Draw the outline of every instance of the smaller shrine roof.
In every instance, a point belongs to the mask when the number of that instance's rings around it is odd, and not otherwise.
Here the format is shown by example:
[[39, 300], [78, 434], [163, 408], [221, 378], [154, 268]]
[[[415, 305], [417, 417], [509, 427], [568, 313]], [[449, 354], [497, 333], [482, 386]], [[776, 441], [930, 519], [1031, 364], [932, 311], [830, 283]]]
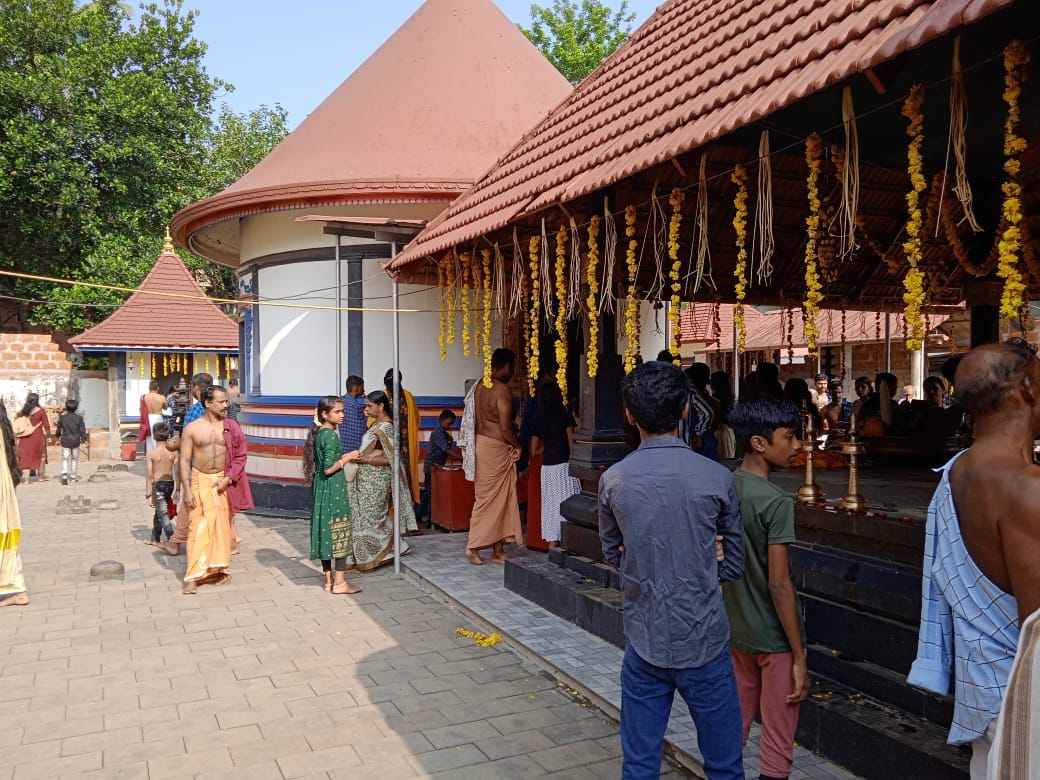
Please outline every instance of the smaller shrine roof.
[[99, 324], [68, 340], [79, 351], [201, 351], [238, 352], [238, 326], [219, 307], [208, 299], [204, 291], [173, 249], [172, 239], [167, 233], [162, 250], [151, 270], [128, 300]]

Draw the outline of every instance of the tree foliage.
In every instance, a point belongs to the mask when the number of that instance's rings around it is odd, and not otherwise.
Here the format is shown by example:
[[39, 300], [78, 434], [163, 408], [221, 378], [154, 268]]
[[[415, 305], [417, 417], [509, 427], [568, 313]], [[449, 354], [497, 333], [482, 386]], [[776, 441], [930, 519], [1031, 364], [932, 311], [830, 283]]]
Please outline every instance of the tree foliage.
[[[81, 5], [71, 0], [0, 0], [0, 203], [0, 267], [26, 273], [137, 287], [158, 254], [165, 225], [177, 210], [224, 187], [255, 164], [285, 133], [285, 110], [262, 108], [241, 117], [223, 106], [216, 120], [212, 117], [216, 95], [233, 88], [208, 74], [203, 64], [205, 45], [192, 36], [196, 12], [183, 12], [180, 0], [144, 5], [133, 14], [124, 3], [102, 0]], [[19, 319], [75, 333], [101, 320], [127, 295], [106, 291], [0, 278], [0, 293], [23, 299], [48, 301], [46, 305], [20, 305]], [[182, 255], [188, 266], [210, 279], [212, 295], [235, 291], [233, 274], [200, 258]]]
[[622, 1], [617, 11], [599, 0], [581, 0], [580, 4], [574, 0], [553, 0], [552, 6], [547, 8], [531, 4], [531, 28], [519, 27], [523, 33], [570, 82], [575, 83], [585, 78], [608, 56], [623, 43], [631, 31], [631, 26], [636, 14], [628, 11], [627, 0]]

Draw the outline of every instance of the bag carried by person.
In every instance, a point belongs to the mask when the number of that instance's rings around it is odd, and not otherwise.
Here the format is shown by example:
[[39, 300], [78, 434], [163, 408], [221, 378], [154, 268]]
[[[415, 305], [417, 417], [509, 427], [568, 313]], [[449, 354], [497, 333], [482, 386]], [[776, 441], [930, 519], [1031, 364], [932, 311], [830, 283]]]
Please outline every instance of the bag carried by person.
[[39, 426], [32, 423], [29, 417], [25, 416], [15, 417], [13, 424], [13, 429], [14, 435], [18, 438], [22, 438], [27, 437], [33, 434]]

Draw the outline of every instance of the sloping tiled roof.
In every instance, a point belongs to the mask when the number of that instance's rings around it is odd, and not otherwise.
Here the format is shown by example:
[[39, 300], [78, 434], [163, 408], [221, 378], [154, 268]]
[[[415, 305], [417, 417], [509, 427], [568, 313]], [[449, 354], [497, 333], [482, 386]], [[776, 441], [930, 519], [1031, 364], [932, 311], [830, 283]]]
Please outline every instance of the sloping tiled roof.
[[504, 158], [438, 220], [430, 224], [390, 265], [398, 267], [498, 230], [516, 218], [553, 204], [569, 202], [733, 132], [815, 93], [1014, 2], [1010, 0], [672, 0], [663, 5], [557, 109], [524, 136]]
[[[221, 193], [185, 208], [174, 217], [170, 228], [177, 243], [186, 247], [194, 234], [215, 223], [265, 211], [320, 207], [360, 201], [412, 199], [448, 203], [469, 187], [515, 141], [518, 134], [535, 123], [572, 91], [572, 87], [491, 0], [428, 0], [399, 29], [254, 168]], [[191, 249], [207, 254], [204, 239], [192, 242]]]
[[78, 350], [133, 350], [156, 351], [200, 350], [226, 352], [238, 352], [238, 327], [218, 306], [206, 299], [205, 293], [174, 250], [168, 239], [154, 266], [128, 300], [101, 323], [68, 340]]

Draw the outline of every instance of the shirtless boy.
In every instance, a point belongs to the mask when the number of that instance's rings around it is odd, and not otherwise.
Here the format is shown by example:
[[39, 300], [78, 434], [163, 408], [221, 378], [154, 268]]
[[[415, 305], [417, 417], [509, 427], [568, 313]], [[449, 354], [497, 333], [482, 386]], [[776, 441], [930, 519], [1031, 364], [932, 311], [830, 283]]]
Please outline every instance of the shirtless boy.
[[[152, 538], [146, 543], [161, 547], [162, 533], [166, 534], [167, 544], [173, 535], [174, 531], [169, 512], [169, 502], [176, 504], [179, 500], [179, 487], [176, 482], [177, 453], [169, 450], [164, 446], [160, 446], [148, 452], [146, 460], [146, 477], [145, 496], [150, 506], [154, 508]], [[159, 422], [151, 430], [157, 444], [164, 444], [170, 434], [169, 425], [165, 422]]]
[[141, 401], [148, 418], [148, 422], [151, 433], [146, 439], [146, 451], [151, 452], [156, 446], [157, 439], [154, 434], [154, 428], [163, 420], [163, 411], [166, 407], [166, 397], [159, 392], [159, 383], [156, 379], [149, 382], [149, 392], [142, 397]]

